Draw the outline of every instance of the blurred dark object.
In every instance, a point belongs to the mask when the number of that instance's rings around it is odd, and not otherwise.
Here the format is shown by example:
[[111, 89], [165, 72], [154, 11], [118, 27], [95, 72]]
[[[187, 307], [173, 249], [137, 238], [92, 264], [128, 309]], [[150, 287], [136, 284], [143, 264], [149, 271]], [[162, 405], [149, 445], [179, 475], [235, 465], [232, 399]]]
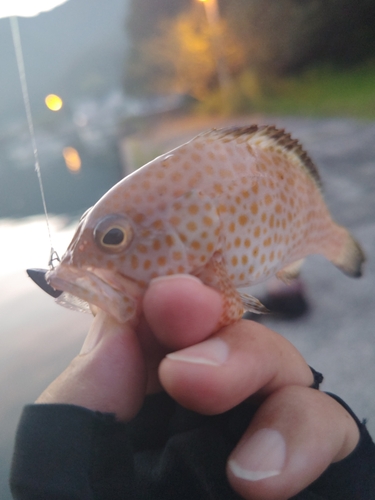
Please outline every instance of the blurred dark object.
[[[374, 56], [375, 45], [375, 2], [370, 0], [218, 0], [221, 18], [228, 23], [229, 32], [241, 41], [241, 47], [245, 53], [242, 71], [250, 70], [259, 77], [276, 76], [292, 73], [319, 62], [351, 65]], [[200, 2], [187, 0], [153, 0], [130, 0], [126, 27], [129, 37], [129, 48], [126, 61], [125, 82], [126, 91], [130, 94], [137, 94], [157, 92], [158, 88], [152, 89], [153, 80], [157, 84], [161, 76], [167, 81], [174, 78], [175, 69], [173, 65], [158, 67], [154, 58], [149, 58], [144, 49], [144, 42], [151, 44], [157, 37], [163, 21], [176, 19], [183, 12], [194, 14], [199, 3], [203, 14], [203, 7]], [[165, 92], [172, 90], [165, 85]]]
[[[303, 283], [299, 278], [287, 285], [275, 278], [269, 282], [266, 294], [260, 298], [261, 303], [269, 310], [273, 318], [280, 320], [294, 320], [308, 313], [309, 309], [309, 304], [306, 295]], [[249, 319], [261, 322], [262, 316], [247, 312], [243, 315], [244, 319]]]
[[371, 0], [251, 0], [222, 0], [223, 10], [246, 47], [249, 67], [257, 68], [258, 72], [279, 75], [292, 72], [319, 61], [346, 64], [356, 63], [374, 55], [375, 43], [375, 2]]
[[56, 290], [46, 282], [45, 276], [48, 271], [49, 270], [36, 268], [26, 269], [28, 275], [41, 289], [54, 298], [58, 298], [63, 292], [59, 290]]

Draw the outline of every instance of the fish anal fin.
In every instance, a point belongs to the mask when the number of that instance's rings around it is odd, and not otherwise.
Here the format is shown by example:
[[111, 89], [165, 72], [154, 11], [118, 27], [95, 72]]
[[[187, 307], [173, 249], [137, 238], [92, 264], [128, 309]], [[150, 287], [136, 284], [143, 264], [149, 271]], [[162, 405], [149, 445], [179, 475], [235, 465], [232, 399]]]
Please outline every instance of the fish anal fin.
[[256, 298], [248, 294], [239, 292], [244, 308], [246, 311], [251, 312], [255, 314], [267, 314], [271, 312]]
[[304, 259], [300, 259], [286, 266], [282, 269], [276, 273], [276, 277], [282, 281], [286, 284], [290, 284], [291, 281], [297, 278], [298, 278]]

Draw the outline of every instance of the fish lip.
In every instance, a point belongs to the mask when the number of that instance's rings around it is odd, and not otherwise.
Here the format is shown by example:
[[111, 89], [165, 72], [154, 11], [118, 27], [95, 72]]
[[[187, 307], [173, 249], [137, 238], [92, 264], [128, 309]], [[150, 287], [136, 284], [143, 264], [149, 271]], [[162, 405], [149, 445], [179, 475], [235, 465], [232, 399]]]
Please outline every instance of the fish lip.
[[125, 311], [124, 296], [130, 298], [134, 303], [135, 310], [139, 313], [140, 305], [140, 300], [143, 295], [144, 291], [137, 283], [127, 277], [109, 270], [98, 268], [89, 267], [85, 268], [78, 268], [62, 263], [60, 265], [46, 274], [46, 280], [53, 288], [64, 291], [100, 308], [121, 322], [125, 322], [129, 320], [129, 313]]

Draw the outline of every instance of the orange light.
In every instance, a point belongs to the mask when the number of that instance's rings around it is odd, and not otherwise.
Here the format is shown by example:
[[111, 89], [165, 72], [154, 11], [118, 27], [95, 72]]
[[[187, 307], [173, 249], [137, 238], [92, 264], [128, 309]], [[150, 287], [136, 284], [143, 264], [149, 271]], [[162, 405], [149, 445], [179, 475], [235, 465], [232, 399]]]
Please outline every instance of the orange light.
[[63, 104], [63, 103], [62, 99], [58, 96], [54, 94], [48, 94], [45, 99], [45, 103], [48, 108], [53, 111], [58, 111], [62, 108]]
[[63, 149], [63, 155], [66, 165], [69, 170], [73, 172], [77, 172], [80, 170], [81, 166], [81, 159], [78, 152], [75, 148], [71, 147], [67, 147]]

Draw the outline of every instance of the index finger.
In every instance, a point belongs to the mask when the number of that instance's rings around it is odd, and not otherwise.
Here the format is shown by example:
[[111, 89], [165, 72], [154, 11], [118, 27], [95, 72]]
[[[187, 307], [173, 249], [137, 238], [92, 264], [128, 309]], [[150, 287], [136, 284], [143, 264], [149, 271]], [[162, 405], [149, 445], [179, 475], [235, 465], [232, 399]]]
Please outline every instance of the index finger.
[[313, 382], [313, 375], [303, 357], [291, 343], [280, 335], [262, 325], [246, 320], [242, 320], [224, 328], [208, 339], [187, 348], [168, 354], [160, 364], [159, 375], [162, 385], [171, 396], [185, 407], [198, 412], [208, 414], [217, 414], [229, 410], [254, 394], [263, 399], [280, 388], [289, 385], [310, 386]]

